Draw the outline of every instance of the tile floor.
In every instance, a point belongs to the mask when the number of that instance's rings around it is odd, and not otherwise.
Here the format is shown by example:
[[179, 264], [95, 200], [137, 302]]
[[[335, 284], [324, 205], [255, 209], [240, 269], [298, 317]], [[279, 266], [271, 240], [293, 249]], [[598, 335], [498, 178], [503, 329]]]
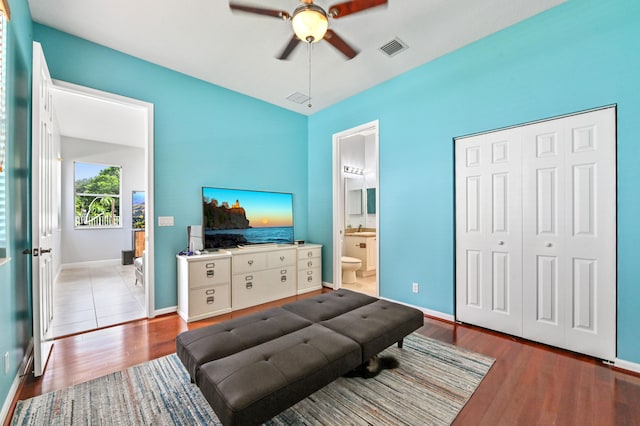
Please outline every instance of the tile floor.
[[54, 287], [54, 310], [53, 331], [54, 337], [58, 337], [104, 327], [145, 317], [144, 304], [144, 288], [140, 284], [136, 285], [133, 265], [122, 265], [115, 263], [62, 270]]
[[343, 288], [377, 297], [378, 297], [376, 286], [376, 274], [368, 277], [358, 277], [355, 283], [348, 284], [342, 283]]

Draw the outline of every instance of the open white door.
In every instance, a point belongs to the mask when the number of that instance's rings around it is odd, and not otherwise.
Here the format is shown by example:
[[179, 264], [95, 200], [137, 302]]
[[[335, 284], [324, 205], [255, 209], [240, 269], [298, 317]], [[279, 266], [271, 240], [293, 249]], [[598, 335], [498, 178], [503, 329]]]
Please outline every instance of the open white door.
[[32, 239], [33, 243], [32, 254], [34, 258], [32, 272], [33, 333], [34, 343], [34, 373], [36, 377], [42, 375], [53, 344], [52, 322], [53, 318], [53, 293], [54, 273], [52, 251], [54, 226], [56, 217], [54, 200], [55, 164], [53, 117], [52, 96], [50, 89], [52, 83], [40, 43], [34, 42], [33, 47], [32, 131]]

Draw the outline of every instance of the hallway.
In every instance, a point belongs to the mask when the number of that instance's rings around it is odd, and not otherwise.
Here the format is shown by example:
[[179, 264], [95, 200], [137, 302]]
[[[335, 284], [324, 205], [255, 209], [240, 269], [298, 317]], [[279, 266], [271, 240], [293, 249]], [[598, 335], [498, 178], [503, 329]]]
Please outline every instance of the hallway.
[[85, 267], [62, 269], [54, 288], [54, 310], [53, 331], [54, 337], [58, 337], [96, 329], [145, 317], [144, 302], [144, 287], [135, 283], [134, 265], [123, 265], [115, 264], [99, 264]]

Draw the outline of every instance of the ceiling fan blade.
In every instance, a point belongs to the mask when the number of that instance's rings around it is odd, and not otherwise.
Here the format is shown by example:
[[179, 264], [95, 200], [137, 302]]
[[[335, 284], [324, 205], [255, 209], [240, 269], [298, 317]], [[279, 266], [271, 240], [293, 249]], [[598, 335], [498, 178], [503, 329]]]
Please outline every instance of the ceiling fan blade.
[[336, 19], [341, 18], [345, 16], [363, 11], [372, 8], [388, 4], [388, 0], [352, 0], [341, 3], [336, 4], [332, 6], [328, 9], [328, 14]]
[[287, 21], [291, 17], [288, 12], [284, 11], [275, 10], [243, 5], [232, 3], [230, 3], [229, 6], [232, 11], [238, 11], [256, 14], [274, 17], [283, 19]]
[[348, 44], [332, 30], [328, 29], [324, 37], [325, 41], [326, 40], [333, 46], [347, 57], [350, 59], [354, 58], [358, 53], [355, 49]]
[[277, 58], [277, 59], [284, 60], [288, 59], [289, 56], [292, 52], [298, 45], [300, 41], [300, 39], [294, 34], [293, 36], [287, 45], [281, 53]]

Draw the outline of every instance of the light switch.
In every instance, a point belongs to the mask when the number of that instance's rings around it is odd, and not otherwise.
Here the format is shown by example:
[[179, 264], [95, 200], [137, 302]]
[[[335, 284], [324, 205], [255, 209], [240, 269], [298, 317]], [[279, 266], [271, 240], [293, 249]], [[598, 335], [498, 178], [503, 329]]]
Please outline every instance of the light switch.
[[158, 216], [158, 225], [159, 227], [168, 226], [174, 226], [174, 217], [172, 216]]

